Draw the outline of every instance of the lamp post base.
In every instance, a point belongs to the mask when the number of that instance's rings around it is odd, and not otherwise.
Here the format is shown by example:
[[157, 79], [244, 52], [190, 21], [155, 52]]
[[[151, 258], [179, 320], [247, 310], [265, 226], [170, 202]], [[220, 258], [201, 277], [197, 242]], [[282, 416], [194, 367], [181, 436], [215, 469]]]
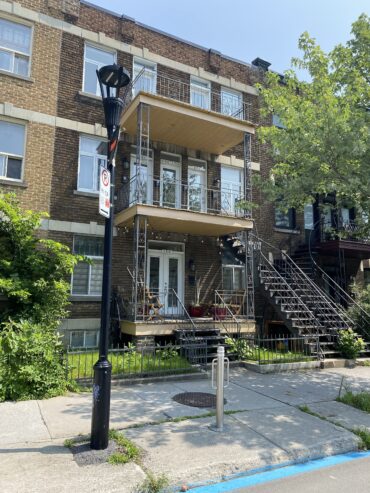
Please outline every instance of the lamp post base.
[[112, 365], [105, 359], [98, 361], [94, 366], [93, 402], [92, 416], [91, 439], [90, 445], [92, 450], [102, 450], [108, 448], [109, 434], [110, 397], [111, 389], [111, 377]]

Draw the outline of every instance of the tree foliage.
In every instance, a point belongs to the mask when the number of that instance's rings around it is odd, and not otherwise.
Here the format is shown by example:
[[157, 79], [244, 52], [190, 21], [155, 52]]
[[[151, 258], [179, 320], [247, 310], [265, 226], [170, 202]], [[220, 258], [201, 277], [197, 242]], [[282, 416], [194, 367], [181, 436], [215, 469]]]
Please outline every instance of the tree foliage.
[[[338, 45], [327, 55], [306, 32], [299, 38], [299, 48], [303, 51], [302, 59], [292, 59], [293, 69], [286, 72], [283, 78], [275, 73], [266, 73], [266, 85], [259, 85], [264, 116], [278, 115], [282, 128], [274, 126], [262, 126], [257, 133], [262, 142], [269, 143], [274, 161], [269, 181], [259, 182], [271, 200], [280, 199], [283, 208], [295, 207], [301, 210], [305, 204], [313, 202], [318, 194], [324, 195], [335, 192], [338, 204], [344, 203], [348, 207], [354, 207], [370, 216], [370, 18], [364, 14], [352, 25], [352, 37], [345, 45]], [[310, 81], [300, 81], [294, 69], [305, 69], [310, 77]]]
[[9, 399], [13, 400], [50, 397], [64, 392], [68, 385], [61, 353], [62, 349], [57, 327], [61, 318], [66, 316], [69, 293], [69, 278], [74, 266], [80, 258], [70, 253], [68, 247], [49, 239], [43, 239], [39, 230], [41, 218], [46, 215], [20, 209], [14, 194], [0, 194], [0, 291], [2, 307], [0, 311], [0, 400]]
[[0, 314], [0, 323], [12, 320], [28, 319], [36, 323], [42, 323], [56, 326], [60, 318], [65, 317], [70, 288], [69, 277], [79, 257], [71, 254], [68, 247], [52, 240], [41, 238], [37, 231], [40, 225], [41, 219], [45, 214], [22, 210], [13, 194], [0, 195], [0, 293], [8, 299], [4, 309]]

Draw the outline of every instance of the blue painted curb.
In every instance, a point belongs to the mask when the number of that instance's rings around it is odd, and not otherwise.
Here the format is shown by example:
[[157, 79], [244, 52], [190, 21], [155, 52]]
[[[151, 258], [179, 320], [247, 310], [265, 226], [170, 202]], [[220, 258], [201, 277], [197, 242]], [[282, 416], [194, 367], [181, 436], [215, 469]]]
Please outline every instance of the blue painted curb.
[[253, 486], [272, 481], [316, 470], [341, 464], [347, 462], [363, 458], [370, 457], [370, 452], [351, 452], [351, 453], [332, 456], [293, 465], [271, 470], [233, 479], [220, 483], [193, 488], [191, 489], [191, 493], [223, 493], [232, 491], [236, 489]]

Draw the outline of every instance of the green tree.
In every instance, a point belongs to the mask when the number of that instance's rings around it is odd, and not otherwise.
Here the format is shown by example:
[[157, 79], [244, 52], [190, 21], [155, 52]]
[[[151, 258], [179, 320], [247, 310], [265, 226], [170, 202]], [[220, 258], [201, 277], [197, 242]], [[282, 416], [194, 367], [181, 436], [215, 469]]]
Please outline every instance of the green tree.
[[[266, 85], [258, 85], [262, 100], [262, 113], [264, 117], [278, 116], [283, 127], [262, 126], [257, 133], [261, 141], [269, 144], [274, 161], [269, 180], [258, 182], [271, 200], [279, 200], [283, 210], [293, 206], [301, 210], [305, 204], [313, 202], [318, 194], [324, 195], [335, 192], [338, 204], [345, 203], [347, 207], [355, 207], [370, 217], [370, 35], [370, 18], [364, 14], [352, 26], [352, 38], [344, 45], [338, 45], [327, 55], [306, 32], [299, 38], [299, 47], [303, 53], [302, 59], [292, 59], [293, 69], [285, 73], [283, 78], [275, 73], [266, 73]], [[299, 80], [294, 69], [305, 69], [309, 75], [309, 82]]]
[[44, 239], [40, 237], [39, 229], [41, 220], [45, 214], [22, 210], [13, 194], [0, 194], [0, 293], [7, 298], [5, 309], [0, 312], [0, 324], [11, 320], [15, 321], [26, 319], [36, 323], [42, 323], [56, 328], [60, 318], [65, 317], [67, 313], [66, 309], [70, 290], [69, 278], [75, 265], [80, 257], [71, 254], [68, 247], [50, 239]]

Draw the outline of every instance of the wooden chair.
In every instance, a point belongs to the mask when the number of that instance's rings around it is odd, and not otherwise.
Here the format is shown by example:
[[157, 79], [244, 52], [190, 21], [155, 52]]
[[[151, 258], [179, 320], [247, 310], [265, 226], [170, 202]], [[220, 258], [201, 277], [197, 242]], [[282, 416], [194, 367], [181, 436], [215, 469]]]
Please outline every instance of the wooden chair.
[[164, 307], [164, 305], [161, 301], [159, 295], [151, 292], [149, 288], [145, 288], [145, 296], [148, 316], [147, 320], [150, 321], [155, 319], [156, 318], [162, 320], [164, 319], [163, 315], [160, 314], [160, 310]]

